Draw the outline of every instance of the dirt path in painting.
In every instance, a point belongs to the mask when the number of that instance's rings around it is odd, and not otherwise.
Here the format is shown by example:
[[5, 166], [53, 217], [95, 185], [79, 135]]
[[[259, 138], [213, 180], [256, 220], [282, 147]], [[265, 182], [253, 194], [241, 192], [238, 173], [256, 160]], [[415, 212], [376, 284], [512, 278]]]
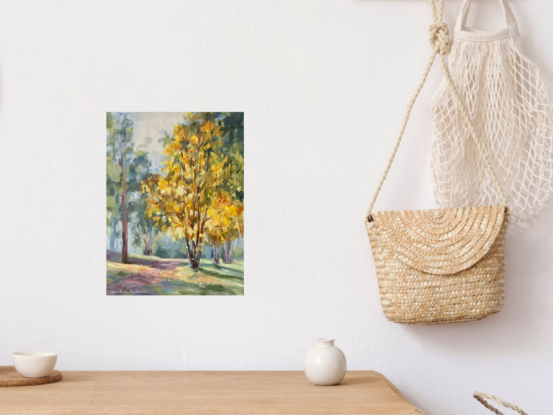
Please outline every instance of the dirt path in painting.
[[173, 277], [172, 271], [179, 266], [186, 264], [185, 260], [166, 259], [168, 260], [160, 260], [150, 263], [148, 267], [140, 271], [140, 272], [129, 275], [114, 285], [109, 286], [107, 289], [107, 294], [124, 294], [128, 293], [139, 294], [148, 294], [142, 287], [145, 286], [158, 284], [164, 278], [169, 278]]

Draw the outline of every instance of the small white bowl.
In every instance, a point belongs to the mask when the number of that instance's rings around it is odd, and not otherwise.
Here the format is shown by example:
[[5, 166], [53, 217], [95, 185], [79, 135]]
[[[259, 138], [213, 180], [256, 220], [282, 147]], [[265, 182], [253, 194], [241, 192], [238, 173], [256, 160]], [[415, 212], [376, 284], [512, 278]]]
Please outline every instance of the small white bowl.
[[15, 352], [12, 356], [15, 368], [22, 376], [30, 378], [46, 377], [53, 369], [57, 360], [57, 355], [52, 353], [44, 352]]

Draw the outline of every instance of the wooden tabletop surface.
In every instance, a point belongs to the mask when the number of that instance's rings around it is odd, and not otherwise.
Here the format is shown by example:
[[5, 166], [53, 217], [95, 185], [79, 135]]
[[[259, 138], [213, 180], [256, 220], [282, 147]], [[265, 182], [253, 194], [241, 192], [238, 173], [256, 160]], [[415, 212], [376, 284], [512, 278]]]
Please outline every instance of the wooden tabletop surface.
[[47, 415], [84, 414], [183, 415], [232, 415], [243, 414], [276, 415], [280, 414], [295, 415], [311, 414], [324, 415], [346, 414], [365, 415], [419, 415], [423, 413], [405, 400], [393, 385], [381, 375], [372, 371], [349, 371], [341, 385], [329, 387], [315, 386], [308, 382], [303, 372], [138, 372], [80, 372], [62, 371], [63, 377], [61, 382], [38, 386], [0, 388], [0, 414], [40, 414]]

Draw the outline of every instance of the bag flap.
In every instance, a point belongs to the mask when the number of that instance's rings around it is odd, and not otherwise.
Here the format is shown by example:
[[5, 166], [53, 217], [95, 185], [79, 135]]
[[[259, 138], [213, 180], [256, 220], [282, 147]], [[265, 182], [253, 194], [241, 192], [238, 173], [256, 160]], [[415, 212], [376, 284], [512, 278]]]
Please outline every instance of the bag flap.
[[414, 211], [393, 211], [377, 212], [372, 214], [373, 222], [367, 222], [367, 228], [377, 226], [382, 239], [387, 248], [393, 250], [397, 258], [403, 263], [420, 271], [431, 274], [446, 275], [457, 273], [472, 266], [482, 258], [489, 250], [500, 232], [503, 222], [506, 218], [506, 206], [484, 206], [449, 209], [441, 209]]

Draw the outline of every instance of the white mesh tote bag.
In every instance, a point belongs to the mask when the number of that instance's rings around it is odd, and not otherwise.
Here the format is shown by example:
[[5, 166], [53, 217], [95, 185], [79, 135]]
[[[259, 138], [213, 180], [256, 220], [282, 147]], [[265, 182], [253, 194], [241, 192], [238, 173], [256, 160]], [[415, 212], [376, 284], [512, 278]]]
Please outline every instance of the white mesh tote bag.
[[[507, 28], [497, 32], [487, 32], [465, 28], [472, 0], [464, 0], [454, 31], [452, 48], [449, 55], [448, 64], [453, 81], [466, 106], [478, 136], [507, 197], [512, 222], [522, 221], [539, 214], [553, 188], [553, 109], [540, 70], [522, 53], [517, 25], [513, 12], [506, 0], [499, 0], [506, 18]], [[496, 197], [494, 185], [482, 161], [444, 80], [429, 104], [434, 114], [433, 126], [434, 134], [432, 149], [432, 175], [437, 206], [444, 208], [467, 204], [473, 206], [490, 205]]]

